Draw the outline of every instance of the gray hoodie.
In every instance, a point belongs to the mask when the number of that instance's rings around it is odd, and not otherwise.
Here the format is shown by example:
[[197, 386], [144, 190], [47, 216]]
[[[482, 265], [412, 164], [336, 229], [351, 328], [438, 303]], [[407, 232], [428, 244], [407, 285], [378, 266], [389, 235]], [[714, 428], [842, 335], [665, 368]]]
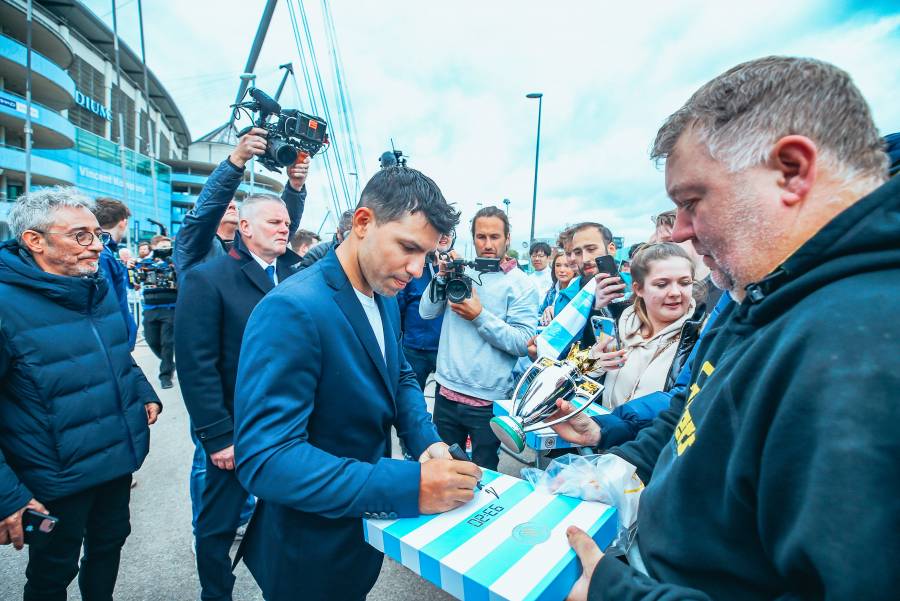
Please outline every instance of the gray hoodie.
[[[508, 398], [512, 385], [512, 371], [518, 357], [527, 355], [527, 342], [534, 335], [540, 299], [538, 293], [526, 274], [515, 268], [507, 273], [488, 273], [480, 275], [482, 285], [473, 284], [483, 307], [482, 312], [471, 322], [453, 313], [447, 302], [431, 302], [430, 297], [432, 282], [423, 295], [418, 308], [422, 319], [432, 319], [444, 314], [437, 359], [436, 382], [456, 392], [481, 399], [492, 400]], [[477, 274], [469, 273], [478, 282]]]

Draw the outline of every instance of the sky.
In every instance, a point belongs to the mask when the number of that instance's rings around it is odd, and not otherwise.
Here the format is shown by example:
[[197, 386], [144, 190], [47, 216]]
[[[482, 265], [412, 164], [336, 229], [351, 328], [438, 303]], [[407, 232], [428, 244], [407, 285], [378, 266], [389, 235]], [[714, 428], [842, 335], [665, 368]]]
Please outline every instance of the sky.
[[[449, 2], [333, 0], [328, 3], [335, 24], [344, 78], [350, 93], [362, 154], [358, 183], [361, 188], [378, 167], [377, 157], [394, 143], [409, 156], [409, 164], [435, 179], [447, 199], [461, 209], [460, 246], [467, 250], [469, 220], [479, 207], [510, 201], [513, 247], [521, 252], [528, 239], [532, 210], [538, 101], [525, 98], [528, 92], [543, 92], [535, 237], [554, 237], [565, 225], [584, 220], [601, 221], [629, 244], [644, 241], [652, 231], [651, 216], [673, 207], [665, 194], [663, 173], [647, 156], [657, 129], [703, 83], [742, 61], [773, 54], [810, 56], [831, 62], [848, 71], [869, 102], [881, 134], [900, 131], [900, 2], [850, 2], [819, 0], [732, 2], [697, 0], [672, 2], [538, 1]], [[179, 105], [194, 139], [226, 122], [265, 2], [261, 0], [143, 0], [148, 64]], [[287, 0], [279, 2], [255, 71], [257, 87], [274, 93], [280, 79], [278, 64], [294, 62], [299, 90], [305, 90]], [[330, 126], [337, 147], [346, 144], [332, 87], [333, 69], [325, 32], [321, 0], [304, 1], [332, 115]], [[317, 230], [331, 203], [321, 159], [315, 158], [308, 185], [310, 191], [302, 227]], [[136, 0], [118, 0], [118, 22], [124, 41], [138, 50]], [[281, 105], [313, 112], [307, 98], [288, 83]], [[96, 13], [110, 22], [111, 0], [85, 2]], [[329, 218], [323, 231], [334, 230]]]

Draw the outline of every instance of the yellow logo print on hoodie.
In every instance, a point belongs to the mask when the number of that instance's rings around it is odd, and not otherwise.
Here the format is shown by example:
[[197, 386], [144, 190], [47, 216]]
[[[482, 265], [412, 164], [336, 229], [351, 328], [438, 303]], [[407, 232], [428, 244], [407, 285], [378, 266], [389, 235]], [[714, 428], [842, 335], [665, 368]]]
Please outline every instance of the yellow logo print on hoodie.
[[701, 368], [701, 372], [696, 382], [691, 385], [691, 393], [686, 403], [684, 411], [675, 429], [674, 435], [675, 439], [677, 456], [681, 456], [687, 448], [695, 442], [696, 430], [689, 408], [696, 395], [701, 391], [703, 384], [708, 377], [714, 372], [715, 368], [709, 361], [705, 361]]

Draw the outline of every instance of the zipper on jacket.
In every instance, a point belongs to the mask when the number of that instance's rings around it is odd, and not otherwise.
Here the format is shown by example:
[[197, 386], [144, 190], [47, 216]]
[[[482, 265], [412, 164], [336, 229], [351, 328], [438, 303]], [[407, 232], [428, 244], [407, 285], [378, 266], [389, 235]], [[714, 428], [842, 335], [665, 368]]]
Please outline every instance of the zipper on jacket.
[[93, 314], [93, 304], [94, 294], [98, 285], [96, 281], [92, 281], [90, 286], [88, 295], [87, 312], [92, 331], [105, 356], [109, 372], [113, 383], [120, 412], [121, 420], [128, 439], [129, 447], [131, 451], [135, 467], [139, 466], [139, 464], [133, 441], [133, 437], [128, 425], [125, 415], [126, 407], [125, 407], [121, 391], [109, 351], [96, 327]]

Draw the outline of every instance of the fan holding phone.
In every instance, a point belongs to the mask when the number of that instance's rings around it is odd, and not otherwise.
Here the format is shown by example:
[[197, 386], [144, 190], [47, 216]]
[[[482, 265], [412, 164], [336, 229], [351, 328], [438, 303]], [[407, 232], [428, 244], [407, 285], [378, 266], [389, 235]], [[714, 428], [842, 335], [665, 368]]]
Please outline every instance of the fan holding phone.
[[[603, 405], [612, 409], [632, 399], [664, 388], [666, 378], [676, 352], [682, 324], [693, 313], [694, 303], [692, 296], [694, 276], [693, 264], [686, 252], [677, 245], [670, 243], [647, 245], [634, 254], [631, 265], [632, 287], [634, 294], [634, 303], [625, 309], [617, 322], [610, 317], [596, 316], [591, 319], [597, 341], [591, 350], [591, 356], [602, 371], [606, 372]], [[606, 256], [597, 258], [598, 268], [601, 259], [612, 259]]]

